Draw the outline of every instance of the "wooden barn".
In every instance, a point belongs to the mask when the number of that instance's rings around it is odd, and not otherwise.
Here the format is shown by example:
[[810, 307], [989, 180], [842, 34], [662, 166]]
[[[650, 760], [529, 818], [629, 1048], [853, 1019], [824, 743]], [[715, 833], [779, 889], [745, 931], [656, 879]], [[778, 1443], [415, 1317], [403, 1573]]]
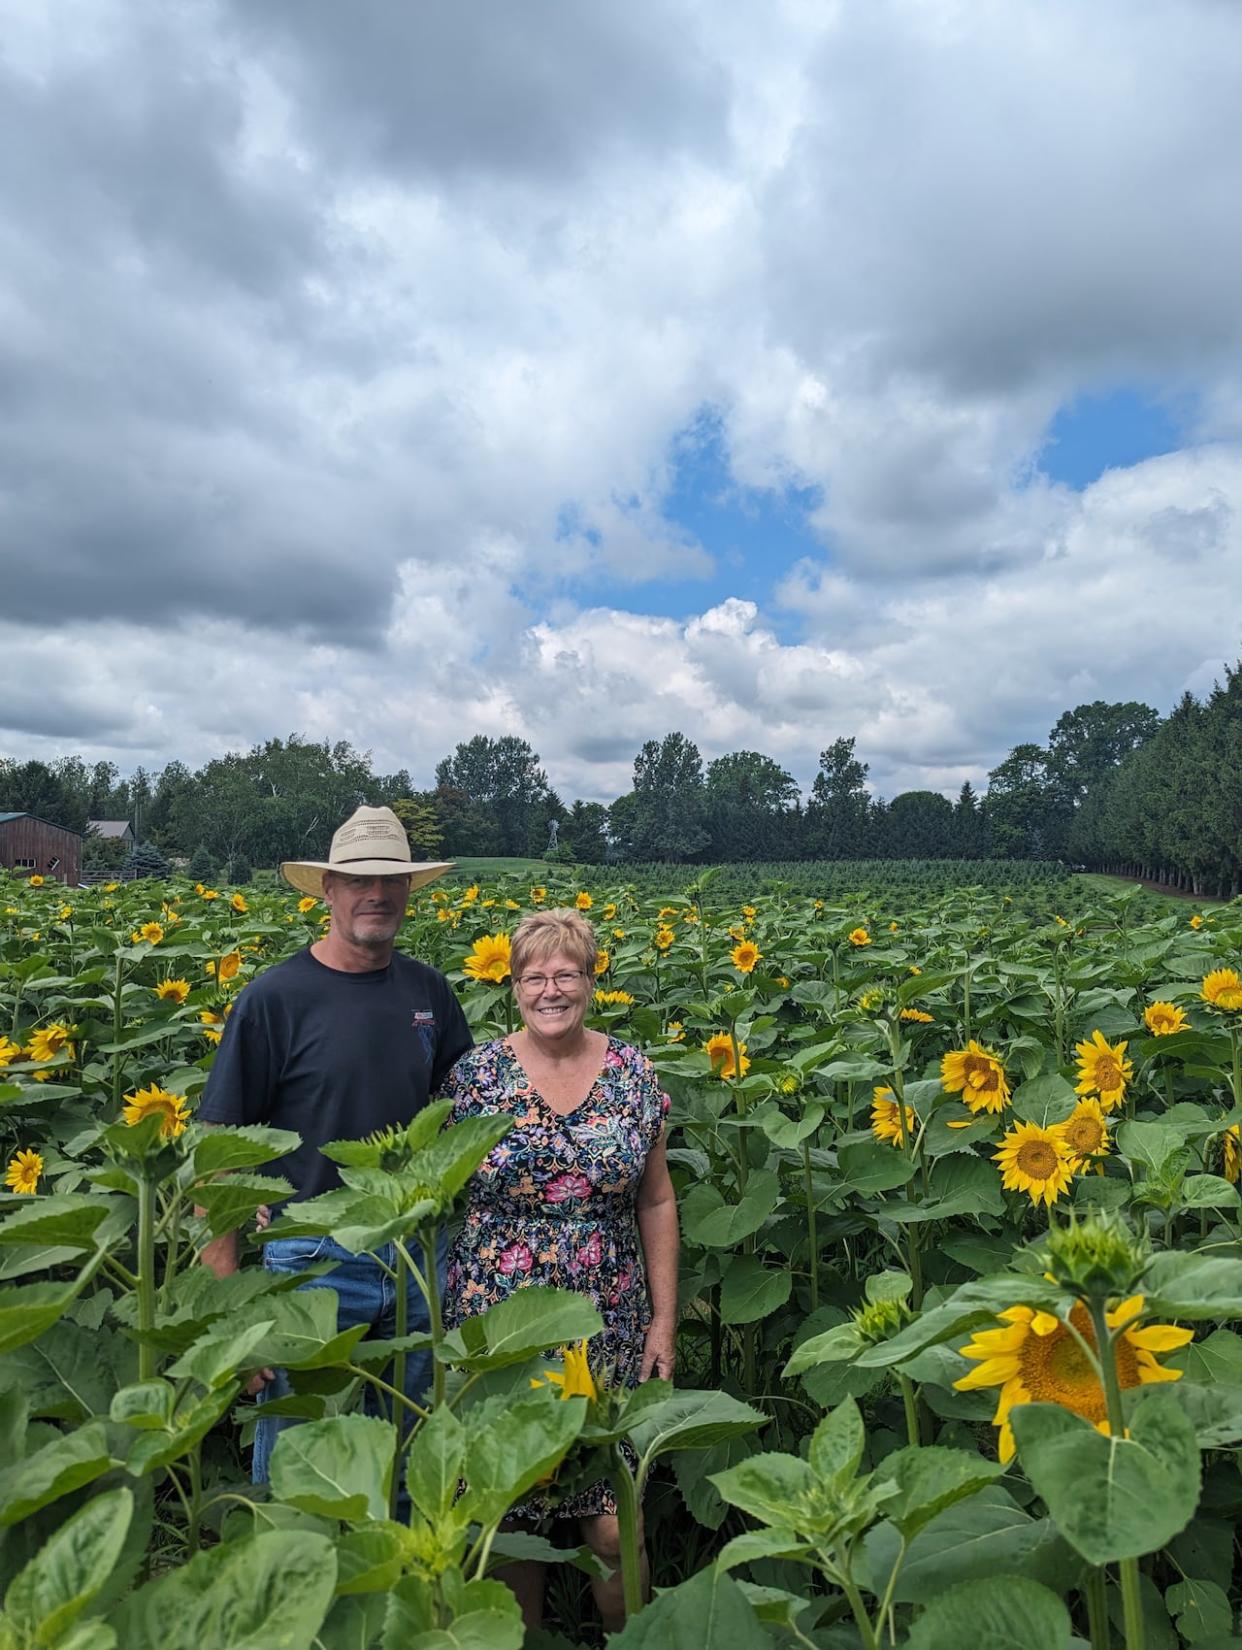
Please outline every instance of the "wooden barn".
[[24, 812], [0, 812], [0, 867], [20, 875], [39, 875], [75, 886], [80, 882], [83, 838], [81, 834]]

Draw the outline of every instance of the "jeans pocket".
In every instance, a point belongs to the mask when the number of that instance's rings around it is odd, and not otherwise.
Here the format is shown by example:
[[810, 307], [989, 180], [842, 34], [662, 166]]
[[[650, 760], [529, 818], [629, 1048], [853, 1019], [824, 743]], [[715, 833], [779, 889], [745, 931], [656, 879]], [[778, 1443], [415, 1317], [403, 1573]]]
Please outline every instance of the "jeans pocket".
[[330, 1240], [327, 1236], [306, 1238], [287, 1238], [271, 1240], [264, 1247], [263, 1264], [265, 1269], [280, 1272], [293, 1272], [300, 1271], [314, 1264], [324, 1256]]

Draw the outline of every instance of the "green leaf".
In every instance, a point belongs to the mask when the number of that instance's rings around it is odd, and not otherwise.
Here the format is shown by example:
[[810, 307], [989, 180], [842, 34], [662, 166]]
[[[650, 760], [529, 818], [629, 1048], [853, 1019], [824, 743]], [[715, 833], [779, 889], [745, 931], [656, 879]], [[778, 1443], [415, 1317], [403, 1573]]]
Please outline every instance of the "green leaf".
[[835, 1326], [817, 1335], [813, 1335], [797, 1346], [782, 1372], [783, 1378], [787, 1379], [827, 1363], [847, 1362], [855, 1358], [861, 1347], [865, 1344], [856, 1325], [851, 1321]]
[[398, 1582], [403, 1572], [407, 1533], [402, 1526], [390, 1523], [377, 1523], [343, 1533], [337, 1543], [338, 1569], [336, 1591], [337, 1597], [386, 1592]]
[[[1075, 1583], [1077, 1559], [1047, 1518], [1031, 1519], [1000, 1487], [986, 1487], [968, 1500], [949, 1506], [911, 1541], [893, 1592], [897, 1602], [924, 1604], [959, 1582], [998, 1575], [1024, 1576], [1062, 1592]], [[864, 1540], [864, 1553], [871, 1589], [880, 1595], [900, 1554], [900, 1537], [891, 1523], [885, 1522], [872, 1529]]]
[[593, 1304], [580, 1294], [534, 1285], [514, 1291], [511, 1296], [483, 1313], [466, 1319], [457, 1330], [449, 1331], [442, 1342], [442, 1360], [471, 1370], [494, 1369], [518, 1362], [552, 1347], [590, 1338], [602, 1330], [602, 1319]]
[[764, 1318], [785, 1304], [792, 1292], [793, 1276], [787, 1265], [780, 1268], [765, 1266], [760, 1257], [740, 1253], [729, 1258], [722, 1279], [720, 1303], [721, 1322], [731, 1325], [751, 1323]]
[[1116, 1138], [1118, 1149], [1125, 1157], [1146, 1167], [1153, 1176], [1159, 1177], [1167, 1161], [1184, 1147], [1181, 1132], [1162, 1123], [1130, 1121], [1118, 1127]]
[[275, 1320], [268, 1318], [239, 1329], [212, 1332], [203, 1337], [169, 1367], [168, 1372], [173, 1379], [194, 1378], [210, 1391], [234, 1378], [239, 1370], [261, 1367], [261, 1361], [249, 1355], [269, 1337]]
[[36, 1645], [53, 1645], [104, 1587], [123, 1550], [133, 1513], [134, 1497], [128, 1488], [118, 1488], [92, 1499], [54, 1532], [37, 1554], [15, 1577], [5, 1596], [5, 1614], [12, 1626]]
[[96, 1230], [109, 1212], [109, 1204], [79, 1196], [47, 1196], [32, 1199], [0, 1222], [0, 1245], [42, 1244], [66, 1247], [75, 1251], [94, 1248]]
[[314, 1650], [372, 1650], [378, 1644], [388, 1605], [387, 1593], [342, 1596], [335, 1599], [313, 1642]]
[[481, 1416], [471, 1411], [467, 1424], [469, 1434], [465, 1472], [468, 1488], [460, 1504], [463, 1517], [472, 1518], [486, 1526], [496, 1523], [513, 1503], [556, 1469], [582, 1428], [586, 1407], [584, 1398], [556, 1399], [546, 1390]]
[[716, 1557], [716, 1568], [723, 1573], [742, 1565], [773, 1558], [794, 1559], [813, 1550], [797, 1533], [787, 1527], [774, 1526], [746, 1531], [728, 1542]]
[[836, 1489], [841, 1490], [856, 1476], [865, 1448], [865, 1431], [860, 1411], [853, 1399], [847, 1398], [819, 1423], [811, 1438], [808, 1457], [811, 1469], [818, 1478], [827, 1480]]
[[994, 1327], [997, 1314], [1016, 1303], [1039, 1309], [1053, 1311], [1066, 1302], [1063, 1292], [1038, 1277], [1017, 1274], [974, 1280], [962, 1285], [940, 1305], [929, 1308], [897, 1335], [860, 1352], [856, 1361], [862, 1367], [886, 1367], [904, 1362], [922, 1349], [983, 1325]]
[[672, 1450], [705, 1448], [766, 1425], [768, 1416], [722, 1391], [674, 1391], [644, 1408], [637, 1421], [629, 1430], [630, 1441], [644, 1461], [649, 1462]]
[[195, 1146], [193, 1160], [196, 1181], [213, 1174], [252, 1168], [292, 1153], [300, 1145], [300, 1135], [291, 1131], [256, 1125], [237, 1127], [213, 1126]]
[[8, 1353], [0, 1366], [5, 1375], [13, 1374], [26, 1392], [32, 1415], [78, 1422], [107, 1412], [113, 1393], [136, 1373], [137, 1352], [133, 1344], [107, 1329], [91, 1330], [66, 1317], [51, 1325], [39, 1338]]
[[446, 1405], [439, 1405], [417, 1430], [410, 1445], [406, 1471], [406, 1480], [412, 1502], [434, 1526], [452, 1509], [464, 1466], [467, 1444], [465, 1428]]
[[1200, 1459], [1192, 1425], [1172, 1392], [1158, 1388], [1145, 1393], [1132, 1407], [1127, 1438], [1102, 1437], [1089, 1422], [1053, 1404], [1020, 1405], [1011, 1414], [1021, 1464], [1062, 1534], [1091, 1564], [1103, 1564], [1157, 1550], [1190, 1521], [1199, 1500]]
[[557, 1547], [552, 1541], [531, 1531], [515, 1528], [510, 1530], [500, 1530], [492, 1541], [491, 1554], [493, 1560], [500, 1559], [547, 1564], [565, 1564], [590, 1577], [606, 1579], [613, 1573], [586, 1544], [574, 1549]]
[[279, 1435], [271, 1457], [270, 1477], [272, 1493], [279, 1500], [316, 1515], [358, 1521], [365, 1518], [384, 1519], [387, 1510], [396, 1437], [394, 1426], [379, 1418], [352, 1413], [285, 1429]]
[[261, 1205], [280, 1203], [289, 1197], [293, 1189], [289, 1182], [282, 1178], [268, 1176], [231, 1174], [219, 1180], [199, 1184], [194, 1191], [194, 1199], [205, 1211], [210, 1234], [213, 1238], [235, 1230], [250, 1220]]
[[176, 1418], [176, 1428], [172, 1432], [151, 1430], [140, 1433], [131, 1449], [125, 1464], [128, 1472], [137, 1478], [174, 1462], [199, 1443], [228, 1410], [239, 1390], [239, 1383], [233, 1382], [215, 1391], [207, 1394], [197, 1403], [180, 1411]]
[[71, 1434], [60, 1435], [16, 1464], [0, 1471], [0, 1527], [15, 1524], [32, 1513], [97, 1478], [112, 1467], [106, 1430], [102, 1422], [91, 1422]]
[[757, 1231], [774, 1210], [780, 1198], [780, 1185], [777, 1175], [769, 1170], [758, 1170], [750, 1176], [745, 1193], [736, 1204], [727, 1202], [715, 1184], [702, 1182], [691, 1188], [682, 1201], [681, 1209], [683, 1233], [690, 1241], [708, 1247], [732, 1248]]
[[931, 1602], [912, 1627], [905, 1650], [960, 1650], [967, 1644], [987, 1646], [989, 1650], [1069, 1650], [1072, 1623], [1064, 1603], [1052, 1592], [1033, 1581], [1007, 1576], [968, 1581], [952, 1587]]
[[36, 1339], [66, 1311], [77, 1294], [77, 1289], [54, 1284], [36, 1284], [0, 1288], [0, 1355]]
[[915, 1168], [907, 1154], [887, 1143], [869, 1138], [840, 1146], [838, 1153], [838, 1166], [844, 1186], [854, 1196], [866, 1198], [905, 1185], [914, 1176]]
[[1057, 1072], [1043, 1074], [1019, 1085], [1014, 1091], [1012, 1098], [1012, 1114], [1020, 1120], [1033, 1122], [1045, 1128], [1065, 1121], [1073, 1111], [1077, 1102], [1077, 1097], [1072, 1084]]
[[327, 1538], [302, 1531], [275, 1531], [257, 1535], [244, 1543], [227, 1543], [204, 1552], [133, 1593], [111, 1618], [124, 1650], [205, 1650], [209, 1646], [230, 1650], [311, 1650], [333, 1595], [337, 1570], [336, 1552]]
[[390, 1594], [383, 1639], [383, 1650], [522, 1650], [524, 1629], [518, 1604], [511, 1590], [498, 1581], [483, 1579], [464, 1582], [457, 1571], [447, 1571], [442, 1583], [452, 1618], [448, 1627], [418, 1629], [416, 1625], [426, 1614], [422, 1586], [411, 1589], [409, 1577]]
[[771, 1640], [739, 1585], [727, 1574], [712, 1566], [700, 1571], [682, 1584], [661, 1593], [639, 1613], [630, 1618], [622, 1632], [609, 1639], [610, 1650], [692, 1650], [771, 1650]]
[[1169, 1317], [1192, 1321], [1214, 1318], [1236, 1318], [1242, 1316], [1242, 1270], [1236, 1259], [1177, 1251], [1165, 1251], [1154, 1256], [1144, 1273], [1141, 1286], [1145, 1299], [1145, 1315], [1149, 1317]]
[[971, 1451], [933, 1445], [900, 1449], [885, 1457], [882, 1475], [897, 1482], [898, 1494], [884, 1503], [884, 1514], [909, 1542], [943, 1510], [973, 1495], [1005, 1471], [1001, 1463], [987, 1460]]
[[785, 1531], [796, 1516], [796, 1504], [812, 1493], [817, 1479], [810, 1465], [799, 1457], [780, 1452], [766, 1452], [755, 1455], [733, 1467], [712, 1476], [711, 1480], [725, 1501], [764, 1523]]
[[1238, 1189], [1223, 1177], [1211, 1174], [1196, 1174], [1187, 1176], [1182, 1186], [1181, 1197], [1183, 1206], [1189, 1208], [1201, 1207], [1222, 1208], [1236, 1206], [1240, 1201]]
[[819, 1128], [825, 1116], [825, 1108], [820, 1102], [810, 1101], [800, 1117], [792, 1118], [783, 1113], [777, 1105], [764, 1105], [751, 1114], [746, 1121], [760, 1128], [772, 1144], [783, 1150], [796, 1149]]
[[115, 1393], [110, 1404], [109, 1417], [112, 1422], [141, 1430], [158, 1429], [170, 1430], [173, 1424], [174, 1390], [168, 1382], [160, 1379], [151, 1380], [126, 1386]]
[[1233, 1613], [1228, 1594], [1216, 1583], [1209, 1580], [1190, 1579], [1167, 1588], [1164, 1597], [1170, 1615], [1176, 1618], [1177, 1630], [1188, 1644], [1200, 1644], [1215, 1637], [1228, 1637], [1233, 1627]]
[[1204, 1384], [1219, 1382], [1242, 1386], [1242, 1336], [1231, 1330], [1217, 1329], [1204, 1339], [1194, 1341], [1178, 1352], [1177, 1361], [1184, 1371], [1184, 1381]]

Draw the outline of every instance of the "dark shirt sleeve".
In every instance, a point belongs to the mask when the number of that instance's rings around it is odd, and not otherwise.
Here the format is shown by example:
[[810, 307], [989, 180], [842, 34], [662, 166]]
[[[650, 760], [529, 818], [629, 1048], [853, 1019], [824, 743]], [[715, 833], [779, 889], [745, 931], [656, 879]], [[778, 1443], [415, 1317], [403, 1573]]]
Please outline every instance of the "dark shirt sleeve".
[[430, 1088], [433, 1096], [445, 1093], [445, 1085], [453, 1066], [460, 1057], [474, 1046], [474, 1040], [460, 1002], [451, 985], [441, 976], [444, 1004], [442, 1014], [442, 1032], [437, 1043]]
[[197, 1114], [199, 1121], [232, 1125], [264, 1124], [270, 1119], [272, 1093], [276, 1075], [272, 1041], [263, 1017], [248, 1007], [243, 994], [226, 1022]]

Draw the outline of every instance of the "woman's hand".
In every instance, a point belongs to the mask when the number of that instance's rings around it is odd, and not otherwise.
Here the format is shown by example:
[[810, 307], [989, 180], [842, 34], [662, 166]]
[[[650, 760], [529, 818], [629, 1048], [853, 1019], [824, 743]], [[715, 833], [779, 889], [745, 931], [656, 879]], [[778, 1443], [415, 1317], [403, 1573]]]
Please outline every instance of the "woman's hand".
[[652, 1376], [671, 1381], [674, 1377], [676, 1358], [676, 1323], [653, 1320], [646, 1333], [639, 1378], [642, 1383]]

